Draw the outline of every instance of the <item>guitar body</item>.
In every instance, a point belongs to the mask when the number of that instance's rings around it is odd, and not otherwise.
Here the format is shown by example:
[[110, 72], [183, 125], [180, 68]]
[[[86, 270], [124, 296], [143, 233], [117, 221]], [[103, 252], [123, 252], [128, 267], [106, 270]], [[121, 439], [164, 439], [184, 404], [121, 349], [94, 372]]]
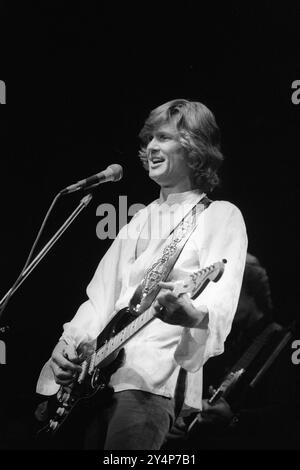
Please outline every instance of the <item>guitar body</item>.
[[[61, 386], [57, 394], [45, 401], [42, 401], [37, 408], [35, 415], [39, 422], [43, 423], [51, 418], [49, 422], [41, 428], [38, 432], [40, 439], [43, 434], [55, 434], [62, 424], [70, 416], [71, 410], [75, 417], [73, 410], [80, 400], [87, 401], [85, 408], [90, 408], [97, 402], [106, 402], [113, 392], [112, 388], [108, 386], [111, 375], [120, 367], [124, 359], [124, 350], [122, 349], [111, 354], [102, 362], [100, 367], [95, 367], [92, 372], [85, 375], [85, 379], [81, 382], [75, 381], [68, 386]], [[101, 333], [97, 339], [97, 349], [99, 349], [132, 321], [132, 316], [127, 307], [118, 312]], [[81, 350], [77, 352], [83, 356], [82, 365], [85, 361], [85, 356], [86, 352]], [[91, 401], [91, 399], [97, 392], [102, 396], [97, 396], [97, 400]]]

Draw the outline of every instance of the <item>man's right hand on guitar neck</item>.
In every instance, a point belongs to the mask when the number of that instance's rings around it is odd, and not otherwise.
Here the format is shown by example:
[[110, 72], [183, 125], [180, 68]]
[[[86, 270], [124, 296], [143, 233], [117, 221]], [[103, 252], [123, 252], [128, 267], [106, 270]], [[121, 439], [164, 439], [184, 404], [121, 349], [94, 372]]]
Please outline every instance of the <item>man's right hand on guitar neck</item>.
[[67, 385], [71, 383], [74, 379], [81, 371], [81, 366], [78, 364], [80, 360], [73, 344], [67, 344], [62, 338], [57, 344], [53, 350], [50, 362], [50, 366], [53, 372], [55, 379], [56, 383], [63, 385]]

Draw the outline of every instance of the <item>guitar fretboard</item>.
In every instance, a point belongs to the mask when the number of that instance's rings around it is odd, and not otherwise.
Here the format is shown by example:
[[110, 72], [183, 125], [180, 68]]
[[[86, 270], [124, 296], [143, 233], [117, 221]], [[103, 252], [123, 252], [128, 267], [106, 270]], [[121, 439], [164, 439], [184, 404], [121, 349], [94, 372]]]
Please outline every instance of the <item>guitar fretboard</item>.
[[[151, 308], [149, 308], [138, 316], [122, 330], [109, 340], [100, 348], [96, 352], [93, 366], [98, 367], [102, 361], [115, 352], [136, 333], [147, 324], [154, 319]], [[187, 291], [194, 294], [192, 298], [196, 298], [203, 290], [211, 279], [215, 282], [222, 276], [224, 269], [224, 264], [226, 260], [221, 261], [223, 262], [218, 262], [196, 272], [192, 273], [189, 277], [185, 279], [185, 292]]]
[[280, 324], [272, 323], [266, 327], [261, 334], [259, 334], [250, 346], [231, 370], [234, 372], [239, 370], [248, 368], [252, 361], [260, 351], [267, 342], [271, 334], [277, 331], [281, 330]]
[[150, 309], [140, 315], [128, 325], [112, 338], [105, 343], [102, 347], [97, 350], [95, 361], [95, 366], [97, 366], [109, 356], [113, 353], [128, 341], [131, 337], [152, 320], [155, 319]]

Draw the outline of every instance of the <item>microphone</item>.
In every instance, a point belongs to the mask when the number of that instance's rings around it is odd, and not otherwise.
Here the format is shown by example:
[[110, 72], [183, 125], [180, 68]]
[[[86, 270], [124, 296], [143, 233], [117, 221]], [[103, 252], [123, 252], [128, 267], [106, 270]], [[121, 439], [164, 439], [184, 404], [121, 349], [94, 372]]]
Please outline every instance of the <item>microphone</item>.
[[107, 167], [107, 169], [85, 179], [81, 180], [76, 183], [69, 186], [60, 191], [61, 195], [69, 194], [76, 191], [87, 188], [97, 186], [97, 185], [111, 181], [113, 182], [118, 181], [122, 178], [123, 174], [123, 169], [121, 165], [117, 164], [112, 164]]

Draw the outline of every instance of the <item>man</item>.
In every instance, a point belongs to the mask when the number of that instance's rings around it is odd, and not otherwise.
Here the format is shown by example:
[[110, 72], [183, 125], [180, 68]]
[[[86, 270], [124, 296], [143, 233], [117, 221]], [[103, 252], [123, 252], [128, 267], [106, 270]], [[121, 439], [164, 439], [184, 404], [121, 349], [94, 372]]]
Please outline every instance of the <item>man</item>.
[[[97, 414], [98, 422], [106, 420], [105, 435], [100, 437], [95, 424], [86, 441], [86, 448], [123, 449], [159, 449], [174, 419], [175, 393], [180, 367], [187, 372], [185, 392], [185, 403], [201, 410], [202, 366], [209, 357], [222, 353], [225, 339], [230, 330], [240, 291], [246, 255], [247, 239], [243, 218], [237, 207], [227, 201], [214, 201], [198, 215], [196, 225], [181, 253], [168, 279], [169, 284], [160, 284], [161, 289], [151, 308], [156, 318], [131, 338], [124, 347], [125, 355], [122, 365], [111, 375], [110, 384], [114, 390], [113, 401]], [[67, 385], [81, 370], [76, 351], [79, 345], [93, 341], [117, 312], [127, 305], [149, 269], [155, 269], [155, 261], [163, 262], [165, 250], [182, 219], [192, 211], [219, 182], [217, 173], [223, 158], [220, 149], [219, 130], [212, 112], [201, 103], [178, 99], [161, 105], [150, 113], [140, 134], [142, 142], [140, 157], [150, 176], [160, 187], [160, 197], [136, 215], [127, 226], [123, 228], [101, 261], [87, 289], [88, 300], [80, 306], [74, 318], [64, 326], [63, 335], [54, 349], [50, 360], [42, 372], [37, 389], [38, 393], [47, 394], [56, 393], [55, 384]], [[174, 282], [225, 257], [227, 261], [225, 272], [220, 280], [207, 286], [203, 293], [193, 301], [188, 294], [177, 296], [173, 292]]]
[[[272, 320], [273, 307], [268, 276], [266, 271], [255, 256], [247, 254], [242, 287], [237, 310], [230, 333], [225, 343], [225, 351], [221, 356], [211, 359], [204, 367], [204, 387], [203, 396], [208, 397], [215, 392], [210, 384], [218, 385], [243, 355], [249, 346], [264, 332], [270, 332], [247, 366], [243, 379], [226, 397], [222, 397], [210, 405], [208, 398], [203, 399], [202, 410], [194, 422], [195, 414], [182, 413], [169, 436], [171, 440], [166, 444], [167, 448], [181, 447], [197, 449], [262, 449], [295, 448], [297, 423], [299, 425], [299, 375], [291, 360], [291, 346], [293, 332], [284, 330], [282, 326]], [[258, 374], [264, 366], [266, 372]], [[248, 386], [252, 381], [253, 387]]]

